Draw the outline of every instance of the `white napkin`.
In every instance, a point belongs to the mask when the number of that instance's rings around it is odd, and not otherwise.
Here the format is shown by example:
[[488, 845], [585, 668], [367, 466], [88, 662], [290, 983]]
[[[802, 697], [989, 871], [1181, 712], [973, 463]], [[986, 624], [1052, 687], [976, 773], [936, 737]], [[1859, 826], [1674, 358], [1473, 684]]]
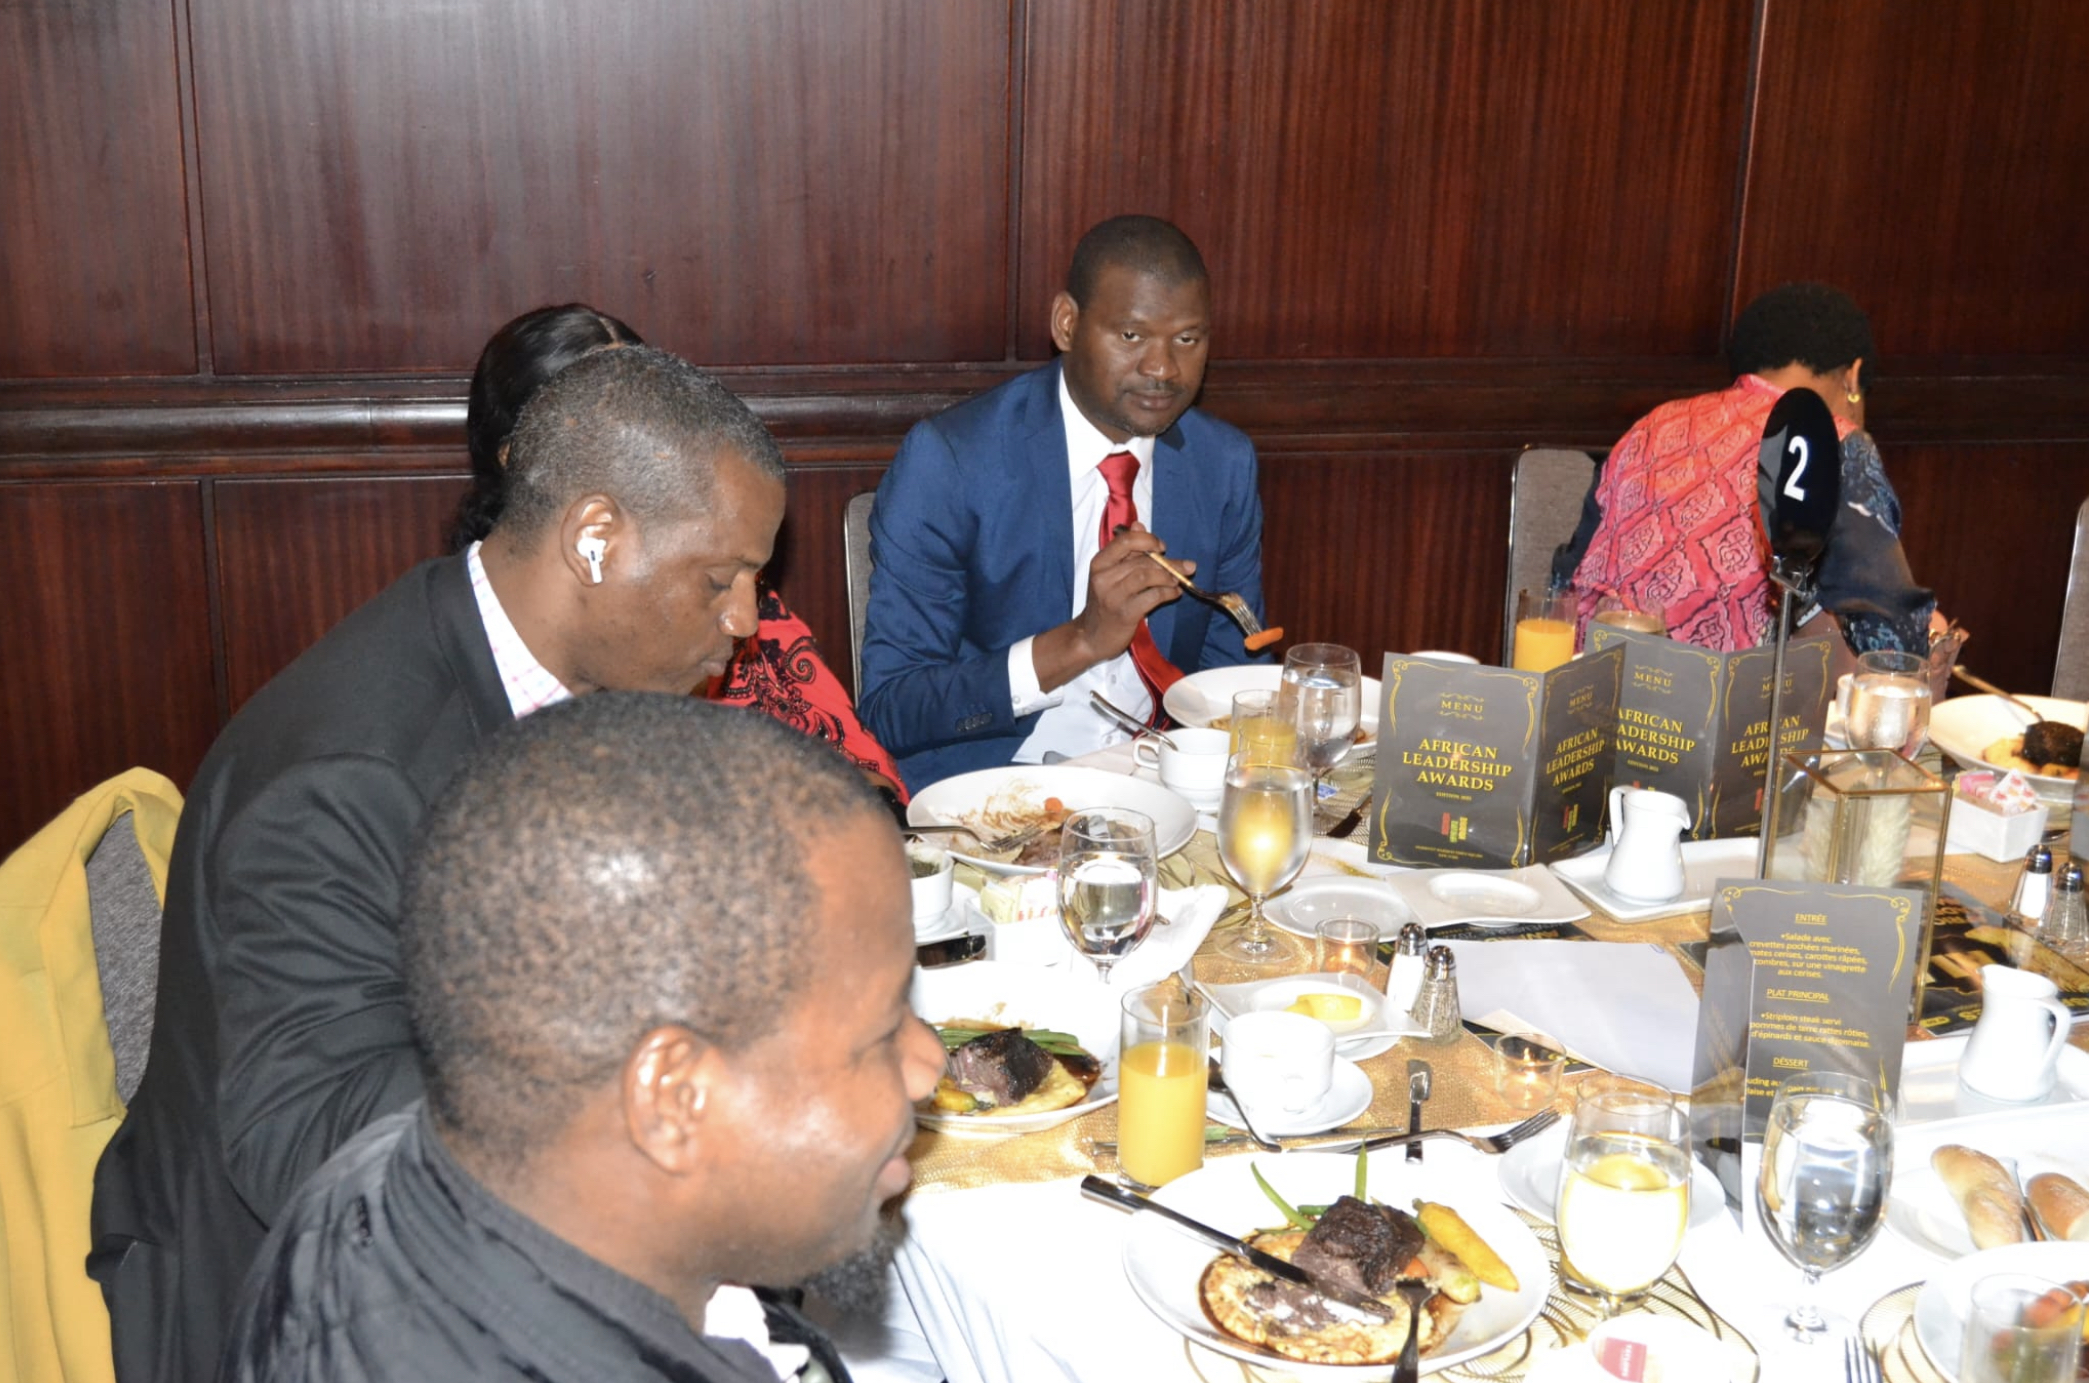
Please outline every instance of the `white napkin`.
[[1651, 1081], [1681, 1093], [1690, 1091], [1699, 1001], [1675, 959], [1659, 948], [1648, 944], [1552, 940], [1448, 942], [1456, 956], [1461, 1008], [1469, 1014], [1513, 1013], [1533, 1030], [1554, 1036], [1566, 1051], [1617, 1073]]
[[[1215, 884], [1182, 890], [1160, 889], [1156, 905], [1158, 915], [1143, 944], [1112, 967], [1110, 987], [1125, 990], [1156, 982], [1181, 969], [1201, 945], [1224, 909], [1228, 892]], [[1065, 968], [1068, 973], [1100, 984], [1096, 967], [1064, 941], [1062, 932], [1061, 944], [1068, 959]]]

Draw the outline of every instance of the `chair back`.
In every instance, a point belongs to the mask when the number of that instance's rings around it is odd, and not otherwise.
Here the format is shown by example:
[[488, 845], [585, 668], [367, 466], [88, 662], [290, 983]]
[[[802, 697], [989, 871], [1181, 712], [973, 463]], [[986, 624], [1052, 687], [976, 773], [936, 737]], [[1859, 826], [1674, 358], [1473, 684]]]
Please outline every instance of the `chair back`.
[[866, 491], [853, 496], [847, 503], [844, 514], [844, 559], [848, 596], [853, 694], [861, 698], [861, 651], [872, 567], [869, 526], [876, 491]]
[[2089, 500], [2078, 511], [2070, 574], [2066, 592], [2051, 691], [2052, 696], [2075, 700], [2089, 700]]
[[1512, 651], [1517, 593], [1524, 589], [1543, 589], [1549, 582], [1549, 568], [1556, 550], [1574, 536], [1584, 501], [1595, 475], [1595, 463], [1589, 454], [1577, 450], [1531, 447], [1520, 453], [1513, 468], [1501, 654], [1501, 665], [1508, 665]]

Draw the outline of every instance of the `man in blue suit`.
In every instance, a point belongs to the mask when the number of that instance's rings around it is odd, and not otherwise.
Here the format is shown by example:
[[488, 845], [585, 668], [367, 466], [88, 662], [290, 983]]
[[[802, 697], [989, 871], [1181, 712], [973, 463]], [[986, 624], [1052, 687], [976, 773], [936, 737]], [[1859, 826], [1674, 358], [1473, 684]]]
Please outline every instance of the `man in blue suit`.
[[1085, 752], [1123, 736], [1089, 704], [1094, 690], [1141, 719], [1156, 715], [1165, 686], [1183, 673], [1249, 661], [1239, 629], [1218, 610], [1188, 599], [1149, 554], [1163, 552], [1211, 591], [1237, 591], [1261, 615], [1261, 514], [1254, 447], [1241, 432], [1191, 407], [1204, 375], [1209, 339], [1209, 276], [1193, 242], [1156, 217], [1124, 216], [1094, 226], [1077, 246], [1065, 289], [1053, 299], [1050, 328], [1062, 358], [913, 427], [880, 486], [871, 521], [873, 571], [862, 653], [861, 713], [914, 789], [963, 771]]

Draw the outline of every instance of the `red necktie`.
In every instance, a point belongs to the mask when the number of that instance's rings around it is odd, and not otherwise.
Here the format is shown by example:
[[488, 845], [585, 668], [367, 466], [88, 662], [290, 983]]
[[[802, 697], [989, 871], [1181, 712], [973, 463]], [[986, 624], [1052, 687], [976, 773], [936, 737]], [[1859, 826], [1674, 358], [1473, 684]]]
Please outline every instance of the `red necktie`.
[[[1139, 520], [1132, 490], [1140, 463], [1132, 453], [1125, 451], [1111, 454], [1102, 461], [1099, 469], [1110, 491], [1100, 527], [1100, 545], [1107, 546], [1118, 527], [1129, 525]], [[1159, 725], [1163, 719], [1162, 701], [1167, 689], [1184, 674], [1164, 657], [1153, 640], [1146, 622], [1142, 619], [1130, 643], [1129, 650], [1136, 668], [1151, 697], [1152, 705], [1150, 723]]]

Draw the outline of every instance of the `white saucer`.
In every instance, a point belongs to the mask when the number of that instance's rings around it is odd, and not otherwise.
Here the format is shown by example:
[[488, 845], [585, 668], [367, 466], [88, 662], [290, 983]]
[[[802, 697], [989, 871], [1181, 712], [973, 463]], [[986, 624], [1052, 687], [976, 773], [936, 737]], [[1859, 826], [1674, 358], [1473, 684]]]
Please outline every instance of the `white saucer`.
[[[1373, 1091], [1370, 1079], [1354, 1062], [1336, 1056], [1329, 1090], [1317, 1107], [1295, 1114], [1279, 1113], [1257, 1117], [1257, 1130], [1271, 1137], [1308, 1135], [1336, 1129], [1360, 1116], [1371, 1106]], [[1210, 1120], [1237, 1129], [1245, 1127], [1230, 1096], [1214, 1091], [1207, 1093], [1206, 1110]]]
[[974, 916], [978, 911], [978, 890], [963, 884], [954, 884], [951, 903], [938, 917], [915, 920], [914, 938], [917, 945], [949, 939], [967, 933], [971, 928]]

